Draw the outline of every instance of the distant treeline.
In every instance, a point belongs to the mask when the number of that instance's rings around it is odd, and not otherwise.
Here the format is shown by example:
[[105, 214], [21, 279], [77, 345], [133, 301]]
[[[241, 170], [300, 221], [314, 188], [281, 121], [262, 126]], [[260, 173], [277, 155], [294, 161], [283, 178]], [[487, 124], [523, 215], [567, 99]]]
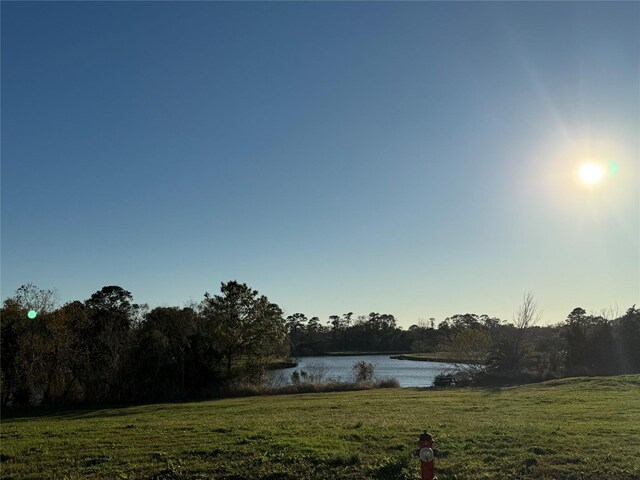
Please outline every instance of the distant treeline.
[[532, 295], [526, 295], [523, 305], [511, 324], [487, 315], [467, 314], [453, 315], [436, 325], [433, 319], [410, 326], [407, 330], [397, 327], [394, 315], [373, 313], [354, 318], [352, 313], [330, 317], [328, 325], [322, 325], [317, 317], [307, 319], [302, 313], [287, 317], [287, 328], [291, 352], [295, 355], [310, 355], [346, 351], [408, 351], [418, 353], [433, 353], [442, 358], [466, 359], [470, 364], [459, 364], [460, 369], [477, 383], [513, 383], [542, 380], [566, 376], [589, 375], [607, 375], [640, 372], [640, 310], [634, 306], [612, 320], [602, 315], [587, 314], [583, 308], [575, 308], [563, 322], [549, 326], [536, 326], [536, 310]]
[[434, 319], [403, 329], [398, 327], [394, 315], [373, 313], [353, 318], [353, 313], [331, 316], [326, 324], [299, 313], [285, 317], [280, 307], [246, 285], [232, 281], [222, 284], [219, 296], [206, 294], [201, 302], [187, 307], [158, 307], [153, 309], [134, 303], [131, 293], [118, 286], [105, 286], [83, 302], [75, 301], [56, 308], [55, 292], [26, 284], [4, 302], [1, 312], [1, 405], [127, 402], [221, 396], [234, 384], [263, 381], [268, 364], [283, 357], [354, 351], [383, 352], [393, 351], [440, 352], [475, 363], [460, 367], [476, 383], [493, 383], [534, 380], [569, 375], [610, 374], [640, 372], [640, 311], [633, 306], [624, 315], [609, 319], [575, 308], [563, 323], [545, 327], [535, 326], [535, 305], [529, 296], [511, 324], [486, 315], [465, 314], [451, 316], [436, 326]]

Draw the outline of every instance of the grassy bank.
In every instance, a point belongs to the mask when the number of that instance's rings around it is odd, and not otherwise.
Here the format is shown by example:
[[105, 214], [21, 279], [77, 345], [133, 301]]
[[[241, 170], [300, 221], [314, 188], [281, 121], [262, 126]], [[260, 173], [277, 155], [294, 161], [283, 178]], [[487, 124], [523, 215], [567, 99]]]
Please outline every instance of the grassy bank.
[[416, 389], [395, 389], [246, 398], [193, 403], [134, 406], [120, 408], [48, 410], [6, 413], [2, 422], [2, 477], [17, 479], [112, 479], [116, 478], [157, 479], [213, 478], [218, 479], [413, 479], [418, 477], [418, 461], [410, 457], [419, 433], [426, 428], [435, 436], [436, 445], [445, 455], [436, 461], [439, 479], [548, 479], [572, 480], [597, 478], [640, 479], [640, 376], [611, 377], [565, 379], [533, 385], [499, 389], [420, 390]]

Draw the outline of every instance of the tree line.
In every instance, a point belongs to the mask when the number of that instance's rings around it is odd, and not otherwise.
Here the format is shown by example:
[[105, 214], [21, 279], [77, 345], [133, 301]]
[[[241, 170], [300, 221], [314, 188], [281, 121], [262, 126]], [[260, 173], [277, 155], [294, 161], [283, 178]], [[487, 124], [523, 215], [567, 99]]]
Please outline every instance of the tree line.
[[476, 383], [532, 381], [569, 375], [610, 374], [640, 372], [640, 310], [633, 307], [615, 318], [589, 314], [580, 308], [574, 309], [563, 322], [550, 326], [536, 326], [537, 314], [532, 295], [527, 295], [511, 323], [487, 315], [467, 314], [453, 315], [436, 325], [434, 319], [419, 322], [405, 330], [399, 327], [393, 315], [376, 313], [354, 317], [353, 313], [334, 315], [324, 324], [316, 317], [309, 318], [300, 312], [286, 317], [280, 307], [245, 284], [232, 281], [222, 284], [218, 295], [205, 294], [203, 300], [187, 307], [150, 307], [133, 303], [133, 294], [118, 286], [106, 286], [84, 301], [74, 301], [56, 308], [55, 291], [39, 289], [31, 284], [20, 287], [13, 296], [5, 300], [0, 313], [0, 334], [1, 348], [0, 381], [2, 405], [10, 405], [156, 401], [224, 395], [229, 386], [239, 382], [261, 382], [270, 363], [288, 356], [316, 355], [332, 352], [405, 352], [444, 353], [461, 360], [460, 369]]
[[393, 315], [372, 313], [354, 318], [352, 313], [330, 316], [328, 324], [322, 325], [317, 317], [308, 318], [299, 313], [287, 317], [287, 327], [290, 350], [294, 355], [319, 355], [330, 352], [364, 351], [373, 352], [399, 351], [436, 354], [442, 358], [456, 359], [459, 372], [476, 383], [512, 383], [543, 380], [565, 376], [588, 375], [607, 375], [640, 372], [640, 309], [633, 306], [622, 315], [588, 314], [581, 308], [575, 308], [564, 321], [548, 326], [537, 325], [540, 316], [532, 293], [525, 293], [522, 304], [510, 322], [484, 314], [456, 314], [435, 325], [435, 320], [421, 321], [405, 330], [397, 326]]
[[[283, 310], [247, 285], [233, 281], [222, 284], [219, 296], [206, 294], [199, 304], [188, 307], [158, 307], [150, 310], [146, 305], [134, 304], [131, 293], [118, 286], [106, 286], [83, 302], [75, 301], [54, 309], [52, 291], [38, 289], [32, 285], [22, 286], [12, 298], [5, 300], [1, 314], [1, 397], [3, 405], [22, 405], [36, 403], [59, 404], [74, 402], [127, 402], [221, 395], [225, 387], [238, 378], [258, 381], [272, 358], [288, 354]], [[29, 318], [30, 311], [38, 312], [34, 319]]]

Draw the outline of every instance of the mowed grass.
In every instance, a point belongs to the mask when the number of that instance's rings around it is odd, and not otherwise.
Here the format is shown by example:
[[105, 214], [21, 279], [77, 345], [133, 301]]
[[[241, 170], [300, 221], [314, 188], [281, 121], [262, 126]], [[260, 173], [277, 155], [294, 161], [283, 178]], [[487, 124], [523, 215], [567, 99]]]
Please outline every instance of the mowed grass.
[[1, 437], [2, 477], [8, 479], [115, 479], [119, 478], [140, 479], [412, 479], [419, 478], [418, 460], [412, 456], [418, 436], [425, 428], [432, 433], [443, 456], [435, 460], [438, 479], [640, 479], [640, 375], [627, 376], [567, 379], [511, 388], [442, 390], [390, 389], [349, 392], [258, 397], [178, 404], [160, 404], [87, 410], [32, 410], [27, 414], [16, 413], [3, 417]]

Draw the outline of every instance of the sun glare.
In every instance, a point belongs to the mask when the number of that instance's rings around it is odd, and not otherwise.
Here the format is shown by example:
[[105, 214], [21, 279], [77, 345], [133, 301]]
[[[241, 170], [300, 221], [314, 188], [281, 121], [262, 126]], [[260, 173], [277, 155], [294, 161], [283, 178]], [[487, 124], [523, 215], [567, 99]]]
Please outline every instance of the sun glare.
[[584, 184], [588, 185], [592, 185], [598, 183], [603, 177], [605, 172], [603, 167], [595, 163], [589, 162], [582, 165], [579, 170], [579, 175], [580, 179]]

